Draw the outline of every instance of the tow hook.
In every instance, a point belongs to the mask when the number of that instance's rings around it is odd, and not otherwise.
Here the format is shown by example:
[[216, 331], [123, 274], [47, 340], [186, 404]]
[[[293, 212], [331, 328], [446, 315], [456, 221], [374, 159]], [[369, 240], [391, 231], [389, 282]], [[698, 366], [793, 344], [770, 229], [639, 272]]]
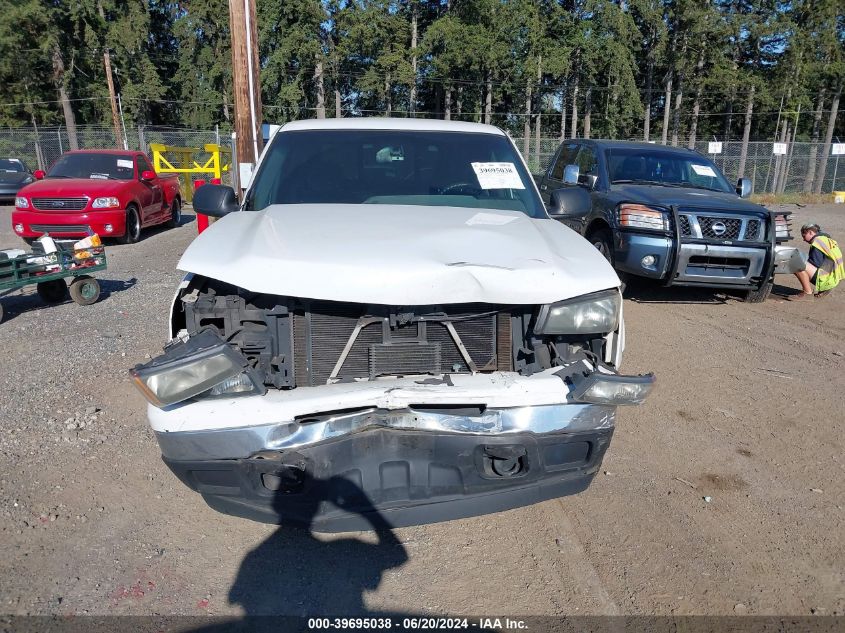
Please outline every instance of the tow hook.
[[526, 458], [527, 452], [524, 446], [518, 445], [486, 445], [484, 448], [484, 457], [486, 474], [506, 478], [511, 478], [522, 474], [527, 471], [527, 467]]

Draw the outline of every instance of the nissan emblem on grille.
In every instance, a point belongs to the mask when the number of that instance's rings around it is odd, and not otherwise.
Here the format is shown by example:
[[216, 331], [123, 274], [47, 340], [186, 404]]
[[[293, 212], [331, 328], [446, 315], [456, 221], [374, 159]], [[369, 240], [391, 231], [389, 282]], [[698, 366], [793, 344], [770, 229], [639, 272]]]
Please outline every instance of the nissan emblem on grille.
[[713, 232], [716, 236], [723, 236], [727, 230], [727, 228], [724, 222], [718, 221], [712, 224], [711, 228]]

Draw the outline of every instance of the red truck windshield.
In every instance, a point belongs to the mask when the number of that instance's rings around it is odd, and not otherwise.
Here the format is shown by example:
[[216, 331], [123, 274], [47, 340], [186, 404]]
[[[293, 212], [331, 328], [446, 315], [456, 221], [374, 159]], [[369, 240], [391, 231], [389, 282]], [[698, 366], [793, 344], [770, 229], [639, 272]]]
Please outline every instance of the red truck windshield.
[[48, 177], [65, 178], [105, 179], [130, 180], [134, 177], [134, 165], [132, 157], [112, 154], [82, 153], [78, 154], [67, 154], [59, 158], [47, 175]]

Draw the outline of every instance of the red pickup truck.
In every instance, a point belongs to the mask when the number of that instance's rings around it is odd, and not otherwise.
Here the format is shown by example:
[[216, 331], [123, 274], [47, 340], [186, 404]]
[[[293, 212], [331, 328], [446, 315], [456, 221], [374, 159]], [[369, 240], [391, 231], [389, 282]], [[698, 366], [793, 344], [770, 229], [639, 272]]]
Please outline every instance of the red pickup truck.
[[181, 197], [178, 175], [159, 176], [153, 169], [148, 158], [142, 152], [117, 150], [80, 150], [65, 153], [53, 164], [48, 173], [37, 171], [33, 174], [37, 180], [17, 192], [12, 220], [14, 232], [28, 242], [46, 233], [54, 237], [84, 237], [90, 230], [102, 237], [115, 237], [122, 243], [133, 243], [139, 240], [142, 229], [164, 223], [177, 227], [181, 218]]

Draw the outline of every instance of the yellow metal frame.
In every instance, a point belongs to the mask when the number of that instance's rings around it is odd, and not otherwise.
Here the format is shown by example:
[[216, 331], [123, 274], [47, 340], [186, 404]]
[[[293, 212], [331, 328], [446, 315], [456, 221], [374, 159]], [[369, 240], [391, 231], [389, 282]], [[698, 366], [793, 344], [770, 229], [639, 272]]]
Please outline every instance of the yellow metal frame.
[[[224, 173], [230, 172], [231, 156], [231, 149], [215, 144], [205, 144], [203, 148], [171, 146], [151, 142], [150, 147], [152, 153], [154, 170], [158, 173], [175, 173], [180, 175], [181, 187], [183, 199], [188, 202], [192, 201], [193, 185], [191, 174], [207, 175], [213, 178], [221, 179]], [[205, 162], [197, 162], [203, 159], [197, 154], [210, 154]], [[171, 154], [171, 159], [166, 158], [164, 154]]]

